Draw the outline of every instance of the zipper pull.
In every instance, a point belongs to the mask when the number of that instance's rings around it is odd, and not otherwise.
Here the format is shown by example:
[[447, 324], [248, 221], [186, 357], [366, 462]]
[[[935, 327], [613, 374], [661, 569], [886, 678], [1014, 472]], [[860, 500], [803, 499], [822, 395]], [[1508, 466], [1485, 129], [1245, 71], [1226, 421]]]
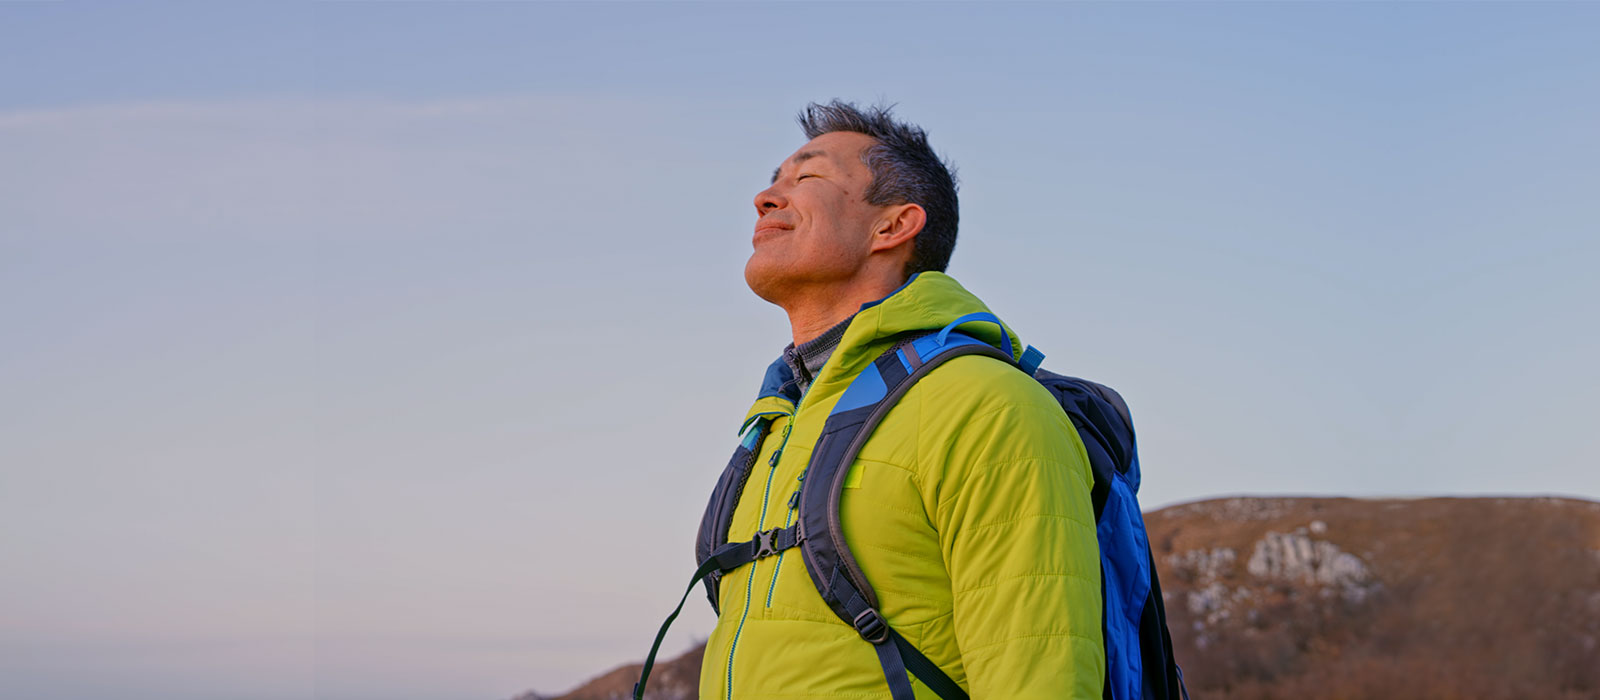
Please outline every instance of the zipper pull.
[[790, 422], [785, 424], [780, 444], [774, 452], [769, 460], [769, 466], [776, 466], [783, 450], [786, 446], [792, 424], [792, 416]]
[[788, 503], [789, 510], [797, 509], [801, 492], [797, 489], [792, 495]]

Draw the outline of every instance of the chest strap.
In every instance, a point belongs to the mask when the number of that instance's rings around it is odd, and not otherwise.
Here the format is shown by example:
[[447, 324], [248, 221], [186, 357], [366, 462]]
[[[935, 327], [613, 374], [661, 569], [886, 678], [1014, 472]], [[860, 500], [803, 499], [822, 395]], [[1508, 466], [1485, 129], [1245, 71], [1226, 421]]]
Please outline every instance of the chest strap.
[[715, 550], [711, 555], [696, 571], [677, 607], [667, 618], [659, 630], [642, 669], [640, 679], [633, 687], [632, 700], [642, 700], [645, 687], [660, 646], [670, 626], [681, 612], [689, 594], [703, 579], [714, 573], [725, 573], [750, 563], [798, 546], [805, 539], [800, 530], [800, 526], [797, 522], [789, 527], [758, 532], [751, 540], [723, 545]]

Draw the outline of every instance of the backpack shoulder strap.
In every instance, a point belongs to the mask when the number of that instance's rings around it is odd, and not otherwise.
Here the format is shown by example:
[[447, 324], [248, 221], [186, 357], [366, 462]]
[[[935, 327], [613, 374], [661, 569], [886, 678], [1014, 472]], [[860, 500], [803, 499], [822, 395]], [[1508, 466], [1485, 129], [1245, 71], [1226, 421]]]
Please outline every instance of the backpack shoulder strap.
[[952, 327], [899, 344], [883, 354], [853, 380], [828, 416], [804, 474], [799, 504], [803, 559], [813, 583], [831, 609], [875, 647], [895, 700], [915, 700], [906, 671], [913, 673], [946, 700], [966, 700], [967, 694], [932, 662], [889, 626], [879, 611], [879, 601], [845, 541], [838, 508], [848, 471], [871, 433], [904, 394], [921, 378], [948, 360], [965, 355], [985, 355], [1016, 365], [1010, 354], [964, 334], [950, 332]]
[[[697, 563], [704, 565], [720, 547], [727, 543], [732, 517], [749, 476], [758, 451], [770, 423], [770, 419], [754, 420], [748, 427], [743, 438], [720, 477], [704, 512], [697, 537], [695, 551]], [[713, 610], [720, 612], [719, 583], [722, 574], [721, 570], [712, 570], [704, 578], [707, 595]]]

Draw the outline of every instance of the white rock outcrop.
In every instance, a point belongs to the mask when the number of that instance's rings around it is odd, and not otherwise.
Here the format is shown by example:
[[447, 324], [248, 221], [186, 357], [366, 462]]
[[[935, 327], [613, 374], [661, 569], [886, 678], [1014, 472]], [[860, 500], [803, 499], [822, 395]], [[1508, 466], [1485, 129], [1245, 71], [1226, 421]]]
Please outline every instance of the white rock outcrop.
[[1168, 555], [1167, 561], [1174, 570], [1182, 573], [1198, 584], [1203, 585], [1231, 575], [1235, 569], [1237, 557], [1235, 550], [1228, 548], [1215, 548], [1208, 550], [1192, 550]]
[[1256, 543], [1253, 554], [1246, 566], [1247, 571], [1256, 577], [1279, 581], [1312, 583], [1343, 588], [1363, 586], [1372, 580], [1372, 574], [1361, 557], [1343, 551], [1331, 542], [1311, 539], [1303, 528], [1291, 533], [1268, 532], [1264, 538]]

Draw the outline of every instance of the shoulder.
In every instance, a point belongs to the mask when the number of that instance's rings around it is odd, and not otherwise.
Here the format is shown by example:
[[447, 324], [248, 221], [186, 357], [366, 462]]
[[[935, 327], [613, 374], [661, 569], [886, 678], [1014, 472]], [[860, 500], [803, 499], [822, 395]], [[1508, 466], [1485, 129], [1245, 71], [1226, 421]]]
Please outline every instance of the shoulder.
[[991, 357], [974, 355], [953, 358], [921, 378], [902, 398], [873, 435], [888, 434], [880, 444], [906, 460], [900, 463], [922, 473], [959, 464], [972, 468], [984, 462], [1045, 457], [1060, 460], [1082, 449], [1071, 421], [1052, 394], [1037, 381], [1011, 365]]
[[1070, 422], [1054, 397], [1038, 381], [1005, 362], [987, 356], [969, 355], [952, 359], [922, 378], [908, 393], [907, 398], [917, 401], [922, 407], [922, 421], [936, 420], [941, 416], [969, 421], [988, 414], [1002, 414], [1054, 423]]
[[1039, 382], [1010, 365], [986, 356], [957, 357], [923, 379], [918, 404], [918, 456], [931, 483], [943, 481], [945, 487], [965, 483], [969, 477], [996, 472], [1043, 469], [1088, 477], [1087, 454], [1076, 429], [1056, 398]]

